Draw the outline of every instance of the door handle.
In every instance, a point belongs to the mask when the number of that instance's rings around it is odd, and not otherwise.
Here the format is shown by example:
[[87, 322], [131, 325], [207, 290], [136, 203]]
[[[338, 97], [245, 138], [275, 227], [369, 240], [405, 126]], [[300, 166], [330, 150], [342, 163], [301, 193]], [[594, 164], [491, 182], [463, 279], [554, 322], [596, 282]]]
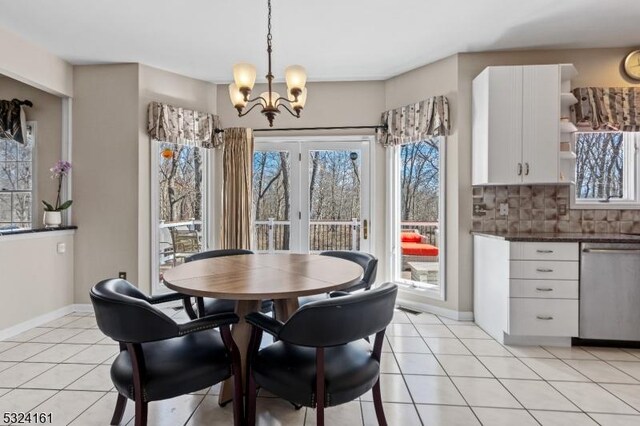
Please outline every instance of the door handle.
[[365, 219], [363, 221], [363, 239], [368, 239], [368, 221], [369, 220]]
[[549, 292], [554, 290], [551, 288], [543, 288], [537, 287], [536, 290], [538, 291]]
[[553, 253], [553, 250], [547, 250], [539, 249], [535, 251], [538, 253], [542, 253], [544, 254]]
[[522, 163], [518, 163], [517, 168], [517, 175], [520, 176], [522, 175]]
[[541, 268], [537, 268], [536, 270], [537, 272], [548, 273], [553, 272], [553, 269]]
[[536, 318], [542, 320], [553, 320], [553, 316], [545, 316], [537, 315]]
[[525, 164], [525, 169], [524, 174], [527, 175], [529, 174], [530, 166], [529, 168], [529, 164], [527, 161]]

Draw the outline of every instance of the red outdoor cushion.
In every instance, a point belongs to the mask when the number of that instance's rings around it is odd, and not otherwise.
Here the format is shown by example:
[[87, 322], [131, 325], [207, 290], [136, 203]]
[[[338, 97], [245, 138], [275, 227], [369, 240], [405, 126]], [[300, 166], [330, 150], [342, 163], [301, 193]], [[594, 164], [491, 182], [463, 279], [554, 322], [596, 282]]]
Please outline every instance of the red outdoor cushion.
[[401, 232], [401, 242], [411, 242], [420, 243], [421, 241], [422, 236], [418, 233], [414, 232]]
[[402, 255], [425, 256], [439, 256], [439, 249], [433, 245], [421, 243], [411, 242], [401, 242]]

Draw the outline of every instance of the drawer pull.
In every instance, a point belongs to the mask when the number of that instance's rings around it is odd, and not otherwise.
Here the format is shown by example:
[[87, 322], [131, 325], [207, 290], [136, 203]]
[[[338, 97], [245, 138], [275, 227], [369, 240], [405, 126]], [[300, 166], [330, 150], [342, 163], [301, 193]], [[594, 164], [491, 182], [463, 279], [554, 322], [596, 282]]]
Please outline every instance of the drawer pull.
[[536, 289], [537, 291], [548, 292], [553, 291], [553, 289], [551, 288], [541, 288], [537, 287]]
[[539, 249], [537, 249], [536, 252], [539, 253], [545, 253], [543, 254], [553, 253], [553, 250]]
[[553, 272], [553, 269], [541, 268], [537, 268], [536, 271], [544, 273], [548, 273]]
[[553, 316], [542, 316], [538, 315], [536, 318], [540, 320], [553, 320]]

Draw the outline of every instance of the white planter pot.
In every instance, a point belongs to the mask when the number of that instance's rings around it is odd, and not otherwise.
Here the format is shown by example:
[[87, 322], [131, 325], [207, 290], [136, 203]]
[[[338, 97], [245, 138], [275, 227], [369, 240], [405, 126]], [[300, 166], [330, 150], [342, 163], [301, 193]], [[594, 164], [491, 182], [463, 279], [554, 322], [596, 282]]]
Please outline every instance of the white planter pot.
[[62, 216], [60, 211], [45, 211], [43, 220], [44, 226], [48, 228], [53, 227], [58, 227], [61, 225], [62, 221]]

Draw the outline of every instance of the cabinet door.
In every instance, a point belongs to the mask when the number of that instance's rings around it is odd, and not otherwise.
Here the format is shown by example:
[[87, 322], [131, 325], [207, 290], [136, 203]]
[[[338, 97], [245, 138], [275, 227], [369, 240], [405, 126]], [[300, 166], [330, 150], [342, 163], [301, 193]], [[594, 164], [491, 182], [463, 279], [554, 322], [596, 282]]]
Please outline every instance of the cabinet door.
[[523, 178], [524, 183], [558, 183], [560, 124], [560, 73], [558, 65], [523, 66], [523, 91], [522, 135], [523, 163], [524, 167]]
[[491, 67], [489, 75], [489, 91], [488, 134], [489, 145], [488, 156], [488, 177], [489, 183], [500, 184], [516, 184], [521, 182], [520, 166], [522, 159], [522, 67]]

